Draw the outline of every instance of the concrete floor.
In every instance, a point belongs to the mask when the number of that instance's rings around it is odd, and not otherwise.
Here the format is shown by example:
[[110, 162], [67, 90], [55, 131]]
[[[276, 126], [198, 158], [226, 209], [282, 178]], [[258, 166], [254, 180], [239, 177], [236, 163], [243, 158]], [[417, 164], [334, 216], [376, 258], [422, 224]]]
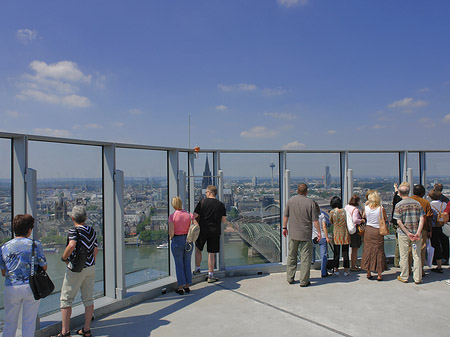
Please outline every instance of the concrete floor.
[[268, 274], [250, 277], [231, 277], [214, 284], [203, 282], [194, 285], [190, 294], [181, 295], [171, 292], [94, 321], [92, 328], [93, 336], [167, 337], [174, 336], [192, 337], [207, 336], [379, 336], [450, 336], [450, 287], [443, 281], [450, 278], [450, 270], [447, 266], [443, 274], [431, 273], [424, 278], [424, 284], [416, 285], [410, 279], [410, 283], [404, 284], [395, 279], [399, 272], [398, 268], [392, 268], [384, 273], [384, 281], [367, 280], [364, 272], [354, 273], [347, 277], [339, 276], [320, 278], [320, 271], [311, 270], [311, 279], [312, 285], [306, 288], [300, 288], [298, 283], [291, 285], [287, 283], [284, 273]]

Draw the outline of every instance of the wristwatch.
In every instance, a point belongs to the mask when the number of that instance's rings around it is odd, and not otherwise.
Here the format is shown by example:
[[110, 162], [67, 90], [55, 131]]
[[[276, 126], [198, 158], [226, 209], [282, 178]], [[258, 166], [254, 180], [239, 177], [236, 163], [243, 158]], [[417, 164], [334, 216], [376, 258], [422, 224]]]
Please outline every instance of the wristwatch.
[[63, 258], [62, 256], [61, 259], [62, 262], [67, 262], [68, 260]]

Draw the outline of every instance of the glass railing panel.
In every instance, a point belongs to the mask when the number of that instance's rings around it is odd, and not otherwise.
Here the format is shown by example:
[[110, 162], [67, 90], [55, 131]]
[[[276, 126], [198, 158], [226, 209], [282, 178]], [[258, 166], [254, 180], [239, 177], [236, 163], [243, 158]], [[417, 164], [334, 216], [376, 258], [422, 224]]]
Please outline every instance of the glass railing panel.
[[413, 185], [421, 183], [420, 182], [420, 166], [419, 153], [417, 152], [408, 152], [408, 158], [407, 160], [408, 164], [408, 168], [411, 168], [413, 171]]
[[[1, 245], [12, 238], [12, 228], [11, 224], [12, 216], [12, 204], [11, 181], [11, 140], [7, 139], [0, 139], [0, 156], [2, 159], [0, 163], [0, 237]], [[3, 327], [4, 313], [4, 277], [0, 281], [0, 326]]]
[[[350, 153], [348, 157], [348, 167], [353, 169], [354, 187], [354, 193], [358, 194], [361, 199], [359, 208], [363, 211], [366, 200], [365, 196], [368, 190], [377, 190], [380, 194], [382, 204], [386, 211], [389, 223], [391, 223], [393, 208], [394, 183], [398, 183], [399, 179], [399, 153]], [[385, 236], [385, 251], [386, 255], [390, 256], [394, 255], [395, 249], [395, 235], [391, 226], [391, 235]], [[363, 247], [360, 250], [361, 253]]]
[[[180, 196], [184, 202], [183, 206], [185, 210], [190, 211], [189, 186], [189, 159], [188, 152], [179, 152], [179, 167], [180, 175], [179, 179], [180, 183], [179, 189], [180, 193]], [[182, 172], [186, 178], [184, 181], [181, 181], [181, 176]]]
[[426, 189], [428, 193], [432, 189], [433, 189], [435, 184], [438, 183], [442, 184], [444, 188], [442, 192], [445, 196], [450, 197], [450, 176], [449, 172], [450, 162], [450, 152], [426, 152], [426, 162], [427, 184]]
[[126, 287], [129, 288], [147, 282], [169, 276], [168, 213], [167, 164], [167, 151], [161, 151], [127, 149], [117, 148], [116, 153], [116, 167], [124, 172], [124, 215], [125, 259]]
[[226, 266], [235, 266], [279, 262], [281, 255], [280, 197], [279, 162], [279, 153], [265, 153], [261, 154], [241, 153], [234, 154], [221, 153], [221, 165], [224, 175], [224, 201], [227, 211], [227, 218], [229, 223], [225, 228], [224, 238], [225, 260]]
[[[287, 167], [290, 171], [291, 182], [290, 189], [290, 196], [297, 195], [297, 188], [299, 183], [306, 183], [308, 186], [308, 197], [316, 201], [319, 205], [321, 210], [325, 215], [327, 219], [330, 208], [330, 201], [333, 196], [341, 196], [340, 161], [340, 153], [287, 153]], [[319, 260], [320, 256], [319, 245], [315, 245], [315, 259]], [[328, 232], [331, 239], [333, 229], [332, 225], [328, 225]], [[328, 252], [330, 259], [333, 255], [333, 252], [328, 248]]]
[[[37, 170], [37, 222], [36, 227], [38, 231], [37, 236], [43, 243], [45, 255], [48, 263], [48, 272], [55, 285], [55, 291], [48, 297], [42, 300], [40, 306], [40, 313], [43, 314], [59, 310], [59, 297], [66, 266], [60, 259], [66, 245], [68, 231], [73, 225], [70, 216], [66, 213], [71, 211], [73, 206], [78, 204], [85, 205], [87, 209], [87, 218], [86, 223], [94, 228], [97, 234], [99, 249], [96, 261], [96, 282], [93, 295], [97, 297], [104, 295], [103, 244], [103, 198], [102, 175], [102, 151], [101, 147], [31, 141], [27, 144], [29, 156], [28, 163], [29, 167]], [[78, 295], [74, 302], [79, 304], [81, 300]]]
[[[203, 153], [198, 153], [194, 161], [194, 168], [193, 170], [195, 178], [194, 179], [194, 208], [189, 211], [194, 212], [195, 208], [199, 201], [203, 199], [205, 196], [206, 187], [209, 185], [214, 185], [216, 180], [213, 174], [214, 168], [214, 164], [213, 153]], [[202, 270], [208, 270], [208, 265], [207, 261], [208, 259], [208, 255], [205, 247], [202, 252], [202, 261], [200, 266]]]

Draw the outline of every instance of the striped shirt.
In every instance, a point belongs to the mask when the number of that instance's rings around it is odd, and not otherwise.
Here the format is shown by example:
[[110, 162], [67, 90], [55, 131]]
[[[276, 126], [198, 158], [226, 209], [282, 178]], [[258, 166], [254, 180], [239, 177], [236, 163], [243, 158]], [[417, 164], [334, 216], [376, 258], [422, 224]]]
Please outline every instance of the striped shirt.
[[[73, 240], [77, 242], [79, 237], [81, 239], [81, 243], [88, 249], [89, 254], [84, 267], [89, 267], [95, 265], [94, 252], [94, 248], [98, 246], [96, 234], [95, 230], [91, 227], [86, 225], [82, 225], [69, 229], [68, 241]], [[72, 258], [73, 259], [75, 252], [75, 248], [69, 258], [69, 262]], [[76, 234], [78, 229], [78, 235]]]
[[[418, 229], [420, 217], [425, 215], [424, 211], [420, 203], [410, 198], [405, 198], [396, 204], [393, 216], [393, 218], [397, 220], [401, 220], [403, 224], [410, 233], [415, 234]], [[397, 233], [402, 235], [406, 235], [399, 226]]]

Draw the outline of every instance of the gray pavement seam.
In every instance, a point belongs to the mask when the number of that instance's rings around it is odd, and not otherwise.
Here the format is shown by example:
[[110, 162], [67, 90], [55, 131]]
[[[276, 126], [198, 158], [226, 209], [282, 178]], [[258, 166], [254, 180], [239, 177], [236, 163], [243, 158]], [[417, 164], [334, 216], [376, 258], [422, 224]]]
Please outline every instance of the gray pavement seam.
[[241, 292], [228, 288], [225, 286], [221, 284], [214, 284], [217, 286], [221, 288], [232, 292], [236, 294], [264, 305], [276, 310], [280, 311], [284, 313], [292, 316], [296, 318], [300, 319], [317, 326], [343, 336], [348, 337], [352, 337], [352, 336], [343, 332], [315, 321], [312, 320], [284, 309], [263, 301]]

